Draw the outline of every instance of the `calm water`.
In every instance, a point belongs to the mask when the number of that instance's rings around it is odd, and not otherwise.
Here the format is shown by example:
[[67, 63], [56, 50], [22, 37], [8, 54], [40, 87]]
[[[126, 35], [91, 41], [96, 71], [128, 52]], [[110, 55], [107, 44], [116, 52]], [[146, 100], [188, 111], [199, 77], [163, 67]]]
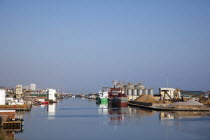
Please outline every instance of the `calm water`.
[[210, 117], [208, 113], [199, 113], [179, 112], [175, 113], [171, 112], [165, 113], [163, 112], [149, 111], [136, 108], [108, 108], [107, 105], [96, 105], [96, 103], [87, 99], [75, 98], [70, 98], [68, 99], [64, 99], [59, 103], [47, 106], [40, 106], [32, 108], [31, 112], [18, 114], [19, 116], [24, 118], [24, 129], [23, 133], [16, 134], [15, 136], [17, 140], [64, 140], [68, 139], [75, 140], [111, 140], [109, 139], [118, 140], [138, 139], [151, 140], [172, 140], [201, 139], [205, 140], [210, 139]]

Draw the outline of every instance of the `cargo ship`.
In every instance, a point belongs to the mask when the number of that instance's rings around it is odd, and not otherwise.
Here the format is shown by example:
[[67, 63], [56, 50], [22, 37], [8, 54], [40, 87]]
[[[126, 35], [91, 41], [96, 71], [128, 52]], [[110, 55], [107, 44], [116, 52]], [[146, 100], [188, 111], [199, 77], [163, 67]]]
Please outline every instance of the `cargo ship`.
[[118, 107], [127, 107], [128, 105], [128, 99], [126, 94], [124, 94], [124, 92], [123, 87], [121, 87], [113, 82], [114, 84], [113, 88], [110, 88], [108, 94], [108, 98], [109, 106]]

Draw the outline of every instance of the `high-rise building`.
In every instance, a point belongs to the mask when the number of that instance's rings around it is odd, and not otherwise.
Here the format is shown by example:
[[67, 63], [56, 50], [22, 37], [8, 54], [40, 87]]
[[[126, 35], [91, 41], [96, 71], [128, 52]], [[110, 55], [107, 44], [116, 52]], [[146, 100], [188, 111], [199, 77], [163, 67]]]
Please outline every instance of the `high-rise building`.
[[36, 84], [30, 84], [30, 90], [35, 91], [36, 89]]
[[22, 91], [22, 85], [16, 85], [16, 97], [21, 97], [23, 92]]

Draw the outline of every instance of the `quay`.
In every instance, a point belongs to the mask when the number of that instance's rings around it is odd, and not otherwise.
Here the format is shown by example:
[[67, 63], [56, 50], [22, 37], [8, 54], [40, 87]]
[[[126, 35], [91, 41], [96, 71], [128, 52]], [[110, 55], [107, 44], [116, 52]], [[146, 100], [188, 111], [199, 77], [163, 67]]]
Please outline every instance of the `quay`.
[[0, 128], [1, 126], [4, 130], [9, 131], [22, 131], [23, 125], [23, 119], [14, 118], [16, 117], [16, 111], [14, 110], [0, 110]]
[[160, 104], [155, 104], [157, 105], [147, 103], [143, 103], [139, 102], [129, 101], [128, 105], [131, 106], [138, 107], [151, 110], [160, 111], [196, 111], [200, 112], [209, 111], [210, 113], [210, 108], [207, 106], [189, 105], [185, 106], [178, 105], [175, 107], [170, 107], [164, 106]]
[[0, 110], [10, 110], [23, 111], [30, 111], [32, 106], [30, 105], [0, 105]]

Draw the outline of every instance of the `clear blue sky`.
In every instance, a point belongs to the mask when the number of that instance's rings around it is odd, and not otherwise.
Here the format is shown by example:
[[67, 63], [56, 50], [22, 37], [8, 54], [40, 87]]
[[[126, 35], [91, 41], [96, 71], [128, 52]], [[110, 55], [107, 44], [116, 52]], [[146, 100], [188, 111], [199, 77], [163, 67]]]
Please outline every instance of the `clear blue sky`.
[[95, 92], [103, 86], [110, 86], [112, 80], [144, 82], [145, 86], [154, 88], [165, 87], [167, 74], [169, 81], [169, 87], [180, 88], [186, 90], [210, 90], [210, 0], [95, 0], [6, 0], [0, 0], [0, 86], [4, 86], [13, 87], [17, 84], [21, 84], [26, 85], [30, 83], [37, 83], [39, 87], [47, 87], [58, 88], [75, 92]]

